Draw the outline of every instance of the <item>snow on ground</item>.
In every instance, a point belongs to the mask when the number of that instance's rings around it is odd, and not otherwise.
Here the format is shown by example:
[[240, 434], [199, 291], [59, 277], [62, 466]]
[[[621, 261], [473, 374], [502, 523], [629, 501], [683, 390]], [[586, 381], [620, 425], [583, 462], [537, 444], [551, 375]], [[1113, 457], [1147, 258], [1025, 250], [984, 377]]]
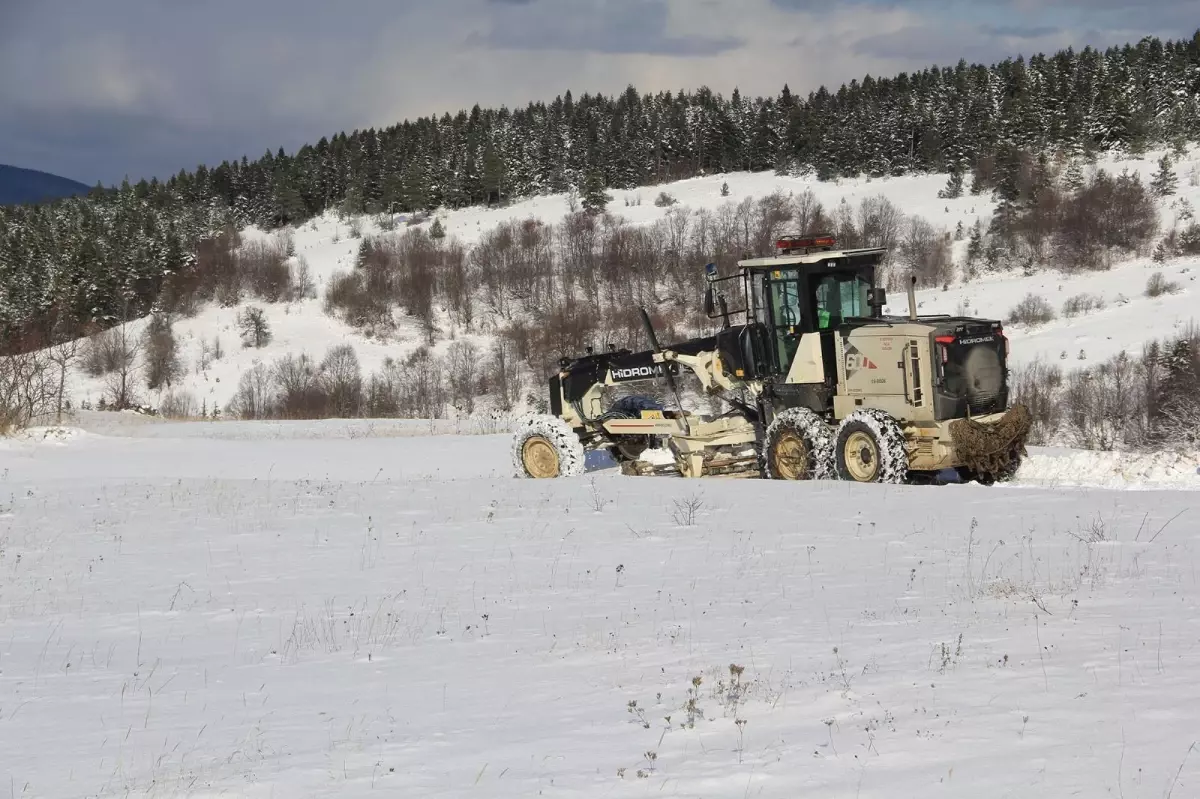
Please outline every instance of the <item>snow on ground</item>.
[[[1101, 295], [1107, 308], [1073, 320], [1061, 318], [1036, 330], [1013, 329], [1013, 364], [1036, 359], [1059, 361], [1065, 350], [1067, 366], [1086, 366], [1123, 350], [1138, 351], [1146, 340], [1171, 335], [1195, 319], [1196, 274], [1200, 274], [1200, 259], [1177, 260], [1161, 268], [1183, 288], [1179, 294], [1150, 299], [1142, 295], [1153, 266], [1147, 258], [1120, 264], [1113, 271], [1069, 277], [1046, 271], [1030, 277], [1008, 275], [952, 285], [948, 291], [932, 290], [917, 293], [921, 313], [968, 313], [1001, 318], [1030, 291], [1043, 295], [1059, 312], [1065, 299], [1083, 292]], [[308, 263], [319, 296], [291, 304], [263, 305], [274, 337], [262, 350], [241, 347], [235, 319], [241, 308], [208, 307], [195, 317], [178, 321], [175, 329], [188, 375], [175, 384], [210, 411], [215, 404], [223, 409], [235, 393], [240, 376], [258, 362], [271, 364], [284, 355], [306, 352], [318, 361], [331, 346], [348, 343], [354, 347], [365, 375], [380, 369], [386, 357], [401, 358], [422, 344], [417, 328], [404, 329], [390, 342], [369, 339], [323, 312], [324, 290], [333, 275], [352, 268], [360, 241], [351, 237], [352, 222], [367, 235], [380, 232], [376, 219], [342, 220], [332, 213], [292, 231], [296, 255]], [[781, 177], [769, 172], [720, 174], [632, 190], [612, 190], [609, 210], [636, 225], [650, 224], [663, 218], [670, 209], [655, 207], [654, 200], [662, 190], [674, 195], [681, 207], [699, 210], [782, 191], [799, 194], [809, 189], [831, 211], [844, 199], [855, 209], [866, 198], [882, 194], [907, 214], [924, 217], [936, 226], [952, 232], [960, 222], [967, 231], [978, 218], [986, 225], [994, 205], [989, 196], [966, 196], [953, 200], [938, 199], [937, 193], [946, 184], [947, 175], [849, 179], [823, 183], [811, 178]], [[469, 245], [504, 221], [534, 217], [555, 224], [570, 210], [567, 194], [531, 198], [504, 208], [475, 208], [438, 212], [448, 236]], [[1174, 166], [1179, 179], [1179, 194], [1160, 204], [1164, 230], [1177, 223], [1184, 201], [1200, 207], [1200, 151], [1196, 150]], [[1157, 168], [1160, 151], [1135, 159], [1102, 158], [1097, 166], [1115, 174], [1127, 169], [1148, 180]], [[76, 404], [85, 401], [95, 405], [104, 394], [105, 381], [76, 374], [69, 388]], [[434, 350], [441, 355], [452, 342], [450, 336], [467, 339], [486, 350], [490, 335], [446, 330]], [[217, 361], [204, 357], [203, 350], [219, 338], [225, 356]], [[894, 313], [907, 312], [907, 298], [900, 292], [893, 295], [888, 309]], [[145, 397], [153, 406], [161, 402], [160, 394], [147, 392]], [[246, 239], [263, 238], [268, 234], [250, 229]], [[407, 230], [405, 219], [398, 216], [397, 232]], [[145, 322], [131, 323], [131, 332], [139, 333]], [[721, 197], [721, 186], [729, 184], [729, 197]], [[961, 259], [966, 241], [955, 246]], [[427, 230], [433, 219], [421, 223]]]
[[[1043, 485], [910, 487], [624, 477], [609, 469], [557, 482], [512, 479], [507, 435], [349, 438], [346, 423], [242, 425], [238, 437], [197, 437], [198, 425], [113, 422], [109, 428], [6, 440], [0, 448], [0, 782], [15, 796], [548, 796], [829, 797], [1195, 796], [1200, 792], [1200, 751], [1189, 751], [1200, 715], [1200, 589], [1195, 572], [1200, 529], [1195, 489], [1130, 491]], [[1060, 479], [1097, 455], [1038, 450], [1031, 461], [1065, 459]]]
[[1057, 447], [1030, 447], [1030, 456], [1023, 464], [1019, 473], [1019, 481], [1024, 484], [1050, 486], [1089, 486], [1119, 489], [1140, 488], [1162, 488], [1175, 487], [1200, 491], [1200, 453], [1165, 451], [1137, 452], [1108, 452], [1088, 451]]

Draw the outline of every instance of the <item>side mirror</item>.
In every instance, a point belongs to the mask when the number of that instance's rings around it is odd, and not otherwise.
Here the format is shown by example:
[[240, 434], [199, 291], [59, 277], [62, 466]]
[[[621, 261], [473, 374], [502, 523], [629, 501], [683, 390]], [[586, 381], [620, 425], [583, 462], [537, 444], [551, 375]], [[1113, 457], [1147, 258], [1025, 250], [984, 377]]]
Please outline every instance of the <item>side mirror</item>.
[[704, 298], [704, 309], [706, 314], [711, 318], [714, 314], [714, 293], [713, 288], [710, 284], [706, 290]]
[[886, 290], [882, 288], [873, 288], [868, 293], [868, 305], [882, 307], [887, 304], [887, 297]]

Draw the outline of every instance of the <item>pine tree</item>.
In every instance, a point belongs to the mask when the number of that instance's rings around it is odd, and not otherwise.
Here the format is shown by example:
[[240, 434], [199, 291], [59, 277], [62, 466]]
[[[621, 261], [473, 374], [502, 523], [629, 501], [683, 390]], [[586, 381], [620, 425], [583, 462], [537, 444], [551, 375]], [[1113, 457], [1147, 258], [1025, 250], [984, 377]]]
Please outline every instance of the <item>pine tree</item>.
[[985, 189], [984, 182], [980, 173], [978, 170], [973, 170], [972, 175], [972, 180], [969, 189], [970, 195], [975, 196], [981, 195]]
[[612, 198], [606, 191], [606, 187], [602, 173], [597, 169], [593, 168], [586, 173], [582, 195], [582, 206], [586, 213], [594, 215], [603, 213]]
[[1160, 430], [1166, 438], [1176, 438], [1182, 434], [1195, 436], [1197, 431], [1178, 429], [1182, 425], [1200, 418], [1200, 377], [1197, 370], [1197, 355], [1190, 338], [1181, 338], [1172, 344], [1161, 360], [1163, 375], [1158, 387], [1156, 406], [1160, 411]]
[[951, 173], [946, 185], [943, 189], [938, 192], [938, 197], [944, 199], [955, 199], [959, 198], [963, 195], [964, 179], [962, 172], [956, 170]]
[[1159, 169], [1153, 177], [1150, 186], [1153, 195], [1159, 197], [1171, 196], [1176, 193], [1178, 180], [1172, 166], [1170, 155], [1163, 155], [1159, 162]]
[[505, 182], [505, 171], [503, 161], [490, 140], [484, 149], [483, 158], [482, 181], [484, 201], [488, 206], [494, 203], [502, 203], [506, 189]]
[[[994, 194], [998, 202], [988, 230], [994, 252], [998, 255], [1008, 244], [1021, 208], [1020, 175], [1020, 153], [1015, 147], [1005, 146], [997, 158]], [[996, 258], [991, 255], [988, 262], [995, 266]]]
[[1068, 191], [1077, 192], [1084, 184], [1084, 177], [1082, 167], [1079, 160], [1072, 158], [1063, 176], [1063, 185]]
[[981, 221], [977, 218], [972, 226], [968, 241], [967, 254], [967, 266], [969, 271], [973, 271], [977, 268], [979, 261], [984, 257], [984, 242]]
[[444, 239], [446, 234], [440, 218], [435, 218], [430, 228], [429, 233], [430, 238], [434, 240], [439, 240]]

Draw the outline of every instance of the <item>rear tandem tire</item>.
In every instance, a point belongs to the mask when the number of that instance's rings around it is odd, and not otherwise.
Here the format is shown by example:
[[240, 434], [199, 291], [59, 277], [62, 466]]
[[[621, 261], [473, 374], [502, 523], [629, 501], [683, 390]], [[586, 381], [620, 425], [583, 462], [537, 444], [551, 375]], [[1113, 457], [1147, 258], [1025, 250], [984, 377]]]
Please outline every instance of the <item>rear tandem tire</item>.
[[837, 472], [840, 479], [858, 482], [898, 484], [906, 482], [909, 466], [908, 455], [902, 428], [892, 416], [877, 409], [861, 409], [845, 417], [838, 428], [835, 446]]
[[535, 414], [521, 418], [517, 423], [512, 446], [513, 463], [517, 476], [538, 479], [581, 475], [584, 471], [585, 459], [584, 447], [575, 431], [558, 416]]
[[795, 480], [828, 479], [832, 474], [833, 438], [829, 427], [821, 416], [808, 408], [792, 408], [780, 412], [769, 425], [764, 436], [762, 451], [762, 472], [767, 479]]

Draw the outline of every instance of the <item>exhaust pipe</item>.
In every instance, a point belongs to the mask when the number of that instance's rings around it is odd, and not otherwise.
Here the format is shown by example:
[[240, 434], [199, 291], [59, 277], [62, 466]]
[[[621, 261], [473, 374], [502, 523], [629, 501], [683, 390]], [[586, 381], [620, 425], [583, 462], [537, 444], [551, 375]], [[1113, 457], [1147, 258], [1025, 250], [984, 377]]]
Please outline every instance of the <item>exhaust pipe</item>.
[[909, 309], [908, 317], [910, 321], [917, 321], [917, 312], [915, 292], [915, 285], [917, 280], [914, 274], [910, 279], [907, 292]]

